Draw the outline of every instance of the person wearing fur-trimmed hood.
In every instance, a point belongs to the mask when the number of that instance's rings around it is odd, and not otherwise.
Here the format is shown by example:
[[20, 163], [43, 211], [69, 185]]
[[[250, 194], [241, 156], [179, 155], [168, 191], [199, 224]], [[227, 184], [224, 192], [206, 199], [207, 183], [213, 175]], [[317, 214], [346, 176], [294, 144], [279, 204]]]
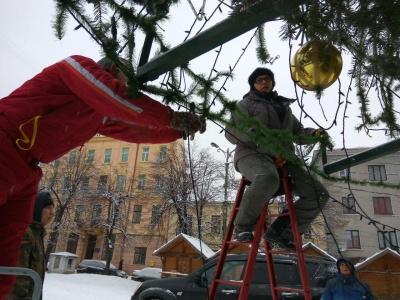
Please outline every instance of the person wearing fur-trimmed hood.
[[327, 282], [325, 290], [320, 300], [374, 300], [369, 284], [358, 279], [355, 274], [355, 268], [353, 264], [348, 260], [342, 258], [338, 259], [336, 264], [338, 271], [336, 278], [331, 279]]

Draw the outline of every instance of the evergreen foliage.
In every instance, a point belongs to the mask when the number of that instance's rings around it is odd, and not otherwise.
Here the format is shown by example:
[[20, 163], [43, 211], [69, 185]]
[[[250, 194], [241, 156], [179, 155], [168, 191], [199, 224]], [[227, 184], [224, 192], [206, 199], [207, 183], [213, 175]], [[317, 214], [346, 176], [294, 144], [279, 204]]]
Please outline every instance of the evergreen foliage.
[[[270, 0], [270, 6], [282, 9], [281, 19], [284, 23], [280, 35], [283, 40], [297, 41], [304, 43], [309, 40], [324, 40], [337, 46], [342, 52], [350, 54], [352, 62], [349, 74], [355, 83], [360, 109], [361, 123], [356, 129], [368, 131], [377, 126], [386, 126], [389, 137], [398, 137], [400, 130], [394, 107], [395, 99], [400, 96], [396, 93], [400, 88], [400, 0], [311, 0], [297, 1], [303, 4], [288, 12], [284, 10], [286, 0]], [[78, 24], [78, 28], [82, 27], [94, 41], [100, 45], [104, 55], [114, 60], [117, 64], [129, 77], [129, 95], [135, 97], [141, 91], [162, 96], [166, 104], [174, 103], [187, 109], [193, 106], [196, 113], [223, 126], [228, 125], [236, 127], [228, 121], [230, 113], [235, 110], [235, 101], [230, 100], [224, 95], [223, 88], [216, 88], [216, 82], [233, 77], [233, 70], [219, 72], [212, 70], [209, 77], [193, 72], [188, 63], [166, 74], [167, 81], [160, 87], [139, 82], [135, 75], [139, 60], [134, 57], [143, 49], [138, 49], [134, 39], [138, 31], [150, 38], [158, 45], [158, 53], [162, 54], [170, 49], [160, 29], [162, 22], [168, 19], [169, 6], [178, 4], [180, 0], [57, 0], [56, 5], [56, 13], [53, 26], [56, 36], [60, 39], [64, 38], [67, 17], [72, 16]], [[257, 143], [271, 150], [276, 151], [290, 161], [301, 163], [297, 157], [283, 149], [280, 145], [296, 139], [288, 132], [277, 132], [266, 129], [255, 120], [246, 117], [246, 123], [240, 129]], [[270, 58], [264, 36], [263, 24], [256, 33], [256, 52], [259, 61], [266, 62]], [[245, 10], [250, 6], [260, 1], [248, 0], [246, 1], [233, 1], [229, 4], [220, 1], [220, 5], [224, 4], [232, 9], [230, 17], [234, 18], [236, 12]], [[374, 118], [371, 114], [370, 105], [372, 90], [379, 96], [382, 109]], [[191, 78], [194, 82], [186, 93], [182, 92], [181, 81], [183, 73]], [[245, 132], [246, 125], [259, 128], [256, 133]], [[128, 67], [118, 61], [121, 56], [130, 62]], [[325, 137], [325, 143], [332, 148], [330, 137]], [[272, 137], [277, 141], [276, 145], [265, 141]], [[322, 139], [316, 136], [312, 142], [317, 142]], [[215, 112], [215, 103], [221, 108]]]

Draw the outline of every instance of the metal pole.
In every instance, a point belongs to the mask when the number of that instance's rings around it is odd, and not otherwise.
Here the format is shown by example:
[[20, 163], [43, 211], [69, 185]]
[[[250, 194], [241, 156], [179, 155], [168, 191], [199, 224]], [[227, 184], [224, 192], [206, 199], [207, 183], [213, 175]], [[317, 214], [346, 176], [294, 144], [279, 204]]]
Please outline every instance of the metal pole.
[[201, 32], [190, 39], [164, 53], [158, 55], [143, 65], [138, 67], [137, 74], [139, 81], [143, 83], [157, 79], [160, 75], [172, 70], [213, 49], [267, 22], [275, 20], [284, 14], [288, 14], [292, 9], [296, 9], [297, 7], [310, 1], [311, 0], [297, 0], [285, 1], [283, 5], [278, 5], [275, 0], [260, 0], [251, 5], [247, 8], [233, 14], [229, 17], [208, 29]]
[[334, 172], [353, 167], [362, 163], [368, 161], [396, 152], [400, 150], [400, 139], [396, 139], [389, 142], [367, 150], [353, 155], [332, 163], [324, 164], [324, 171], [326, 174], [330, 174]]
[[224, 192], [223, 210], [222, 213], [223, 220], [222, 229], [222, 235], [224, 238], [226, 233], [227, 227], [227, 221], [228, 191], [228, 185], [229, 165], [229, 161], [230, 157], [235, 150], [231, 151], [230, 153], [229, 148], [225, 151], [221, 149], [218, 145], [213, 142], [212, 141], [211, 146], [217, 148], [217, 152], [222, 152], [225, 156], [226, 160], [225, 165]]
[[229, 164], [229, 160], [230, 154], [229, 149], [228, 147], [226, 154], [225, 173], [224, 195], [223, 212], [223, 236], [224, 237], [226, 232], [227, 226], [227, 213], [228, 193], [228, 178]]

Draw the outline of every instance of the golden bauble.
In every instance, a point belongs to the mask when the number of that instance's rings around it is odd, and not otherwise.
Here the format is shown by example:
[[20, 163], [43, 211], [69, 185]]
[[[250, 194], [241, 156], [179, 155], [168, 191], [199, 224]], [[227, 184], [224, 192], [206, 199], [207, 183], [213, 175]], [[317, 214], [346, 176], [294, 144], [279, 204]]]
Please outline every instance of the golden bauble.
[[291, 72], [293, 80], [295, 81], [297, 85], [306, 90], [319, 91], [328, 87], [334, 83], [340, 75], [342, 68], [342, 58], [340, 53], [337, 48], [333, 46], [333, 45], [323, 41], [309, 41], [298, 50], [293, 57], [291, 63]]

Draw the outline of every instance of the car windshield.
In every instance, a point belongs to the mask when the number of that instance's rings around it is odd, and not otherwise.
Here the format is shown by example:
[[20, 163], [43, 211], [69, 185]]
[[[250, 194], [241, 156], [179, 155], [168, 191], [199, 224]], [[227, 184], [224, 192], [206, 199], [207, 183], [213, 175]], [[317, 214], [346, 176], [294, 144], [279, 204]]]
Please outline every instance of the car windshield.
[[[94, 266], [102, 268], [105, 268], [106, 266], [106, 261], [97, 261], [83, 260], [80, 265], [85, 266]], [[117, 269], [114, 265], [110, 263], [110, 269], [114, 269], [113, 270]]]

